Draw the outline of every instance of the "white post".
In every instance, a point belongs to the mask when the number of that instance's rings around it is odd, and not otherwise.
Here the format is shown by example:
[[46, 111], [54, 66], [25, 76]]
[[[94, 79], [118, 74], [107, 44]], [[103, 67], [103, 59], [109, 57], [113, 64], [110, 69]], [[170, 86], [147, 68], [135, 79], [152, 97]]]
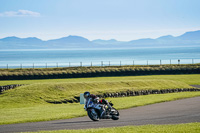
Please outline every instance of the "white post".
[[84, 95], [82, 92], [80, 95], [80, 104], [85, 104], [85, 100]]

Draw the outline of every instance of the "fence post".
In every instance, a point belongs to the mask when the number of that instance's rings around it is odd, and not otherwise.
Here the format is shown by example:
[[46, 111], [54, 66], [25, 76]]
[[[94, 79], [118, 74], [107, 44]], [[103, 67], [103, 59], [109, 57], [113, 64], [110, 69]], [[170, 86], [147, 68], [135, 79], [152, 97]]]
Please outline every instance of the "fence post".
[[180, 59], [178, 59], [178, 65], [180, 65]]

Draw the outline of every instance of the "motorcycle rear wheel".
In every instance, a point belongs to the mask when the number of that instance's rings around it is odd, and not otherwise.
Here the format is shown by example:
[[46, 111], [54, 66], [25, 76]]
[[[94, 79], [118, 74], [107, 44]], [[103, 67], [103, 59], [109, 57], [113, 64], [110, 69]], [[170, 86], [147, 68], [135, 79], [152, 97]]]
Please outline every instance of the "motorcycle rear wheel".
[[95, 121], [99, 121], [99, 117], [98, 116], [96, 112], [96, 117], [93, 113], [92, 115], [92, 110], [89, 109], [87, 112], [88, 115], [91, 120]]

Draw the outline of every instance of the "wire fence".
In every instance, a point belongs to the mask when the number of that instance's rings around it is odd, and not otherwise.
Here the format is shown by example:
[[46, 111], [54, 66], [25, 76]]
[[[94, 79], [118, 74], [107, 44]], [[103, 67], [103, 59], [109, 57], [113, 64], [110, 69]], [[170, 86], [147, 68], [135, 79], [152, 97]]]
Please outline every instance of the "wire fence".
[[45, 62], [25, 63], [27, 62], [21, 63], [12, 63], [4, 64], [4, 66], [1, 62], [0, 68], [5, 69], [9, 69], [16, 68], [20, 69], [27, 68], [33, 68], [31, 69], [38, 68], [51, 68], [68, 67], [85, 67], [102, 66], [100, 67], [109, 66], [117, 66], [134, 65], [159, 65], [170, 64], [168, 65], [175, 64], [179, 64], [177, 65], [184, 64], [193, 64], [200, 63], [200, 59], [172, 59], [166, 60], [167, 59], [163, 60], [131, 60], [113, 61], [95, 61], [73, 62]]

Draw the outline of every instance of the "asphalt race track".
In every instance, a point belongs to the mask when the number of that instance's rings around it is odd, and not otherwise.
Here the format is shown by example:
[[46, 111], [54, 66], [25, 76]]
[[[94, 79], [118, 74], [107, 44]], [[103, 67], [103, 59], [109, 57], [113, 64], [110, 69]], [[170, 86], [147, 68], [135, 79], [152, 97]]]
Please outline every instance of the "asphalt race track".
[[28, 123], [20, 124], [0, 125], [0, 133], [17, 132], [33, 131], [44, 130], [51, 130], [72, 129], [85, 129], [90, 128], [111, 127], [121, 126], [132, 125], [136, 125], [157, 124], [176, 124], [181, 123], [200, 122], [200, 97], [194, 97], [196, 98], [191, 98], [174, 101], [161, 103], [134, 108], [122, 110], [118, 111], [120, 112], [120, 119], [116, 121], [110, 120], [101, 120], [98, 122], [94, 122], [90, 120], [87, 116], [78, 118], [61, 120], [42, 122]]

